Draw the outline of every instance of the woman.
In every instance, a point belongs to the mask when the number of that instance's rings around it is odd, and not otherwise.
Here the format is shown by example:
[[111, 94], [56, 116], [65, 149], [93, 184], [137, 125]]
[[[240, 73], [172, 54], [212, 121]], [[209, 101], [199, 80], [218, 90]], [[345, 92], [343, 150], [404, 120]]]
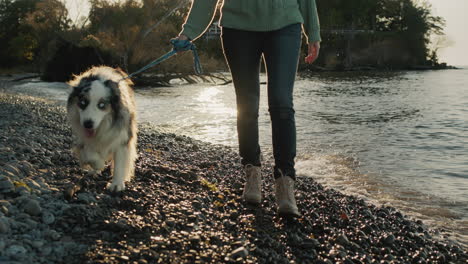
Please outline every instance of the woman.
[[[260, 204], [262, 199], [261, 191], [262, 187], [260, 148], [258, 140], [258, 119], [260, 86], [259, 77], [262, 54], [268, 77], [268, 100], [270, 116], [272, 124], [273, 151], [275, 162], [274, 172], [276, 201], [279, 215], [300, 216], [294, 195], [294, 182], [295, 178], [294, 159], [296, 155], [296, 133], [293, 104], [293, 89], [300, 51], [302, 26], [308, 41], [308, 55], [305, 62], [312, 63], [318, 56], [320, 45], [319, 23], [315, 0], [224, 0], [221, 9], [222, 44], [225, 57], [231, 72], [236, 93], [237, 111], [237, 125], [240, 155], [245, 172], [246, 182], [244, 187], [243, 198], [247, 203]], [[219, 0], [193, 0], [191, 9], [178, 39], [183, 40], [194, 40], [201, 36], [211, 23]]]

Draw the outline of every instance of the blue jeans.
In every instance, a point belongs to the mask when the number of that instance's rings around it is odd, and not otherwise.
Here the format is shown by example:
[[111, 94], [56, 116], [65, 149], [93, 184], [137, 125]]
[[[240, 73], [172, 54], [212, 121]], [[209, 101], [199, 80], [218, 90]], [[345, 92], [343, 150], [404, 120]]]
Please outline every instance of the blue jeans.
[[250, 164], [257, 166], [261, 166], [258, 127], [260, 84], [259, 78], [261, 58], [263, 57], [267, 72], [268, 80], [268, 104], [272, 127], [273, 151], [275, 161], [274, 178], [280, 177], [279, 170], [285, 175], [295, 178], [294, 159], [296, 155], [296, 132], [293, 102], [293, 89], [298, 63], [301, 41], [301, 24], [293, 24], [275, 31], [263, 32], [246, 31], [227, 28], [223, 28], [222, 35], [222, 41], [225, 57], [230, 69], [236, 94], [237, 110], [237, 126], [239, 145], [239, 150], [243, 165]]

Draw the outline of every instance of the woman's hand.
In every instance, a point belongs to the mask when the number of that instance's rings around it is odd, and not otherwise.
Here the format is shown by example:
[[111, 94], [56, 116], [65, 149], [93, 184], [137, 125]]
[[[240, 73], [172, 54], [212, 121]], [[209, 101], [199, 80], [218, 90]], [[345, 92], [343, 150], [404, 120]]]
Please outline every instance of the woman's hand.
[[320, 42], [316, 41], [318, 42], [315, 42], [309, 43], [308, 48], [308, 56], [306, 56], [305, 61], [306, 63], [311, 64], [318, 58], [320, 47]]
[[186, 35], [182, 34], [180, 35], [175, 39], [184, 40], [189, 40], [189, 39]]
[[[188, 41], [190, 40], [186, 35], [182, 34], [172, 39], [171, 41]], [[177, 53], [182, 53], [186, 51], [187, 50], [179, 50], [181, 51], [177, 51]]]

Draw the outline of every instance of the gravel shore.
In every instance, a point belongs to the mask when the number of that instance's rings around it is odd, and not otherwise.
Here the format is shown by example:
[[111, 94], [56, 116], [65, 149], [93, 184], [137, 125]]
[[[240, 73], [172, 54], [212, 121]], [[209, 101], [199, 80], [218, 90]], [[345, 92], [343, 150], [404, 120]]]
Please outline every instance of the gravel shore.
[[88, 174], [80, 169], [70, 151], [72, 138], [63, 107], [37, 98], [5, 93], [0, 90], [0, 263], [272, 263], [468, 263], [468, 252], [463, 247], [448, 240], [419, 221], [407, 217], [393, 208], [370, 205], [361, 199], [343, 194], [331, 189], [326, 189], [310, 178], [298, 178], [296, 198], [303, 217], [296, 219], [283, 219], [277, 216], [273, 192], [272, 163], [266, 160], [263, 170], [265, 177], [263, 188], [264, 200], [260, 209], [241, 203], [243, 180], [236, 151], [227, 147], [212, 145], [185, 137], [161, 132], [147, 124], [140, 126], [136, 176], [124, 192], [117, 194], [110, 193], [104, 188], [110, 176], [109, 167], [97, 175]]

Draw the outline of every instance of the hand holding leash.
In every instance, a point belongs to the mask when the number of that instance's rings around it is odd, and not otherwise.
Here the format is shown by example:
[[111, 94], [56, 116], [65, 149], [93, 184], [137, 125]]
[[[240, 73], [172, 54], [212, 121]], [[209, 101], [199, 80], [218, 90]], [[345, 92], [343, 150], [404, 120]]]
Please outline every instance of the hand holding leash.
[[183, 35], [179, 35], [179, 36], [170, 40], [170, 41], [173, 46], [173, 48], [177, 53], [186, 51], [191, 49], [191, 47], [193, 44], [187, 36]]
[[194, 70], [197, 75], [201, 75], [203, 72], [197, 51], [195, 46], [185, 35], [185, 40], [182, 35], [177, 38], [171, 39], [170, 43], [173, 45], [173, 49], [159, 58], [151, 62], [145, 66], [121, 79], [124, 80], [130, 78], [146, 70], [159, 64], [168, 59], [177, 53], [192, 50], [194, 59]]
[[308, 48], [308, 55], [305, 59], [305, 62], [309, 64], [311, 64], [318, 58], [320, 47], [320, 42], [316, 41], [318, 42], [315, 42], [309, 43]]

